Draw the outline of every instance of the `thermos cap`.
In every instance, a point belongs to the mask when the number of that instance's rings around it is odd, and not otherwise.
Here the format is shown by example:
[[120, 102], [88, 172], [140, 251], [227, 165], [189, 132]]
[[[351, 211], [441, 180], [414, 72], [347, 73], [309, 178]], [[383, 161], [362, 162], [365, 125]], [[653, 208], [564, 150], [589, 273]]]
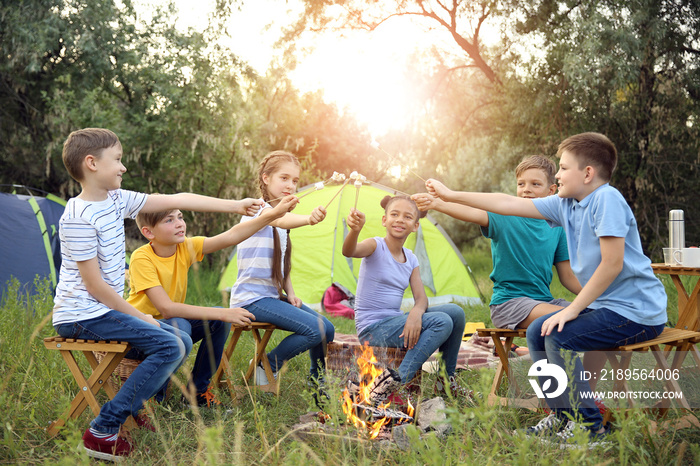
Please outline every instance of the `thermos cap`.
[[669, 213], [669, 220], [672, 221], [684, 220], [684, 211], [679, 209], [675, 210], [671, 210]]

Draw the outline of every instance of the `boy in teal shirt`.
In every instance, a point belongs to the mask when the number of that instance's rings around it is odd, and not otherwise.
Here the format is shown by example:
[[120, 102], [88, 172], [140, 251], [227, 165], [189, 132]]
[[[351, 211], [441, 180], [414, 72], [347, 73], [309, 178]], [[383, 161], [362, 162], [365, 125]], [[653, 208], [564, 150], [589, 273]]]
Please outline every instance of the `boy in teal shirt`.
[[[550, 228], [544, 220], [500, 215], [460, 204], [418, 194], [413, 196], [417, 199], [427, 199], [428, 203], [418, 204], [421, 209], [434, 209], [458, 219], [479, 225], [483, 235], [491, 240], [493, 268], [490, 278], [494, 283], [490, 306], [492, 323], [497, 328], [525, 328], [538, 317], [561, 309], [569, 304], [565, 299], [553, 299], [549, 288], [553, 277], [552, 266], [556, 267], [560, 282], [575, 295], [582, 289], [570, 266], [565, 233], [562, 228]], [[532, 199], [553, 195], [556, 191], [555, 166], [552, 161], [542, 156], [529, 156], [516, 167], [517, 197]]]

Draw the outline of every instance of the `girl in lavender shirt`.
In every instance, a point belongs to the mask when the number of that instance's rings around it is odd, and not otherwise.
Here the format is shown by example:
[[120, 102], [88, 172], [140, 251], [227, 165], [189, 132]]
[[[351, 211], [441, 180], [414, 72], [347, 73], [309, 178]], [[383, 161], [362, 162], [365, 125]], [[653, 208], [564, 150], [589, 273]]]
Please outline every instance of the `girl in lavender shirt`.
[[[343, 254], [347, 257], [362, 258], [355, 303], [357, 333], [361, 342], [368, 342], [371, 346], [404, 347], [408, 350], [398, 370], [401, 382], [407, 384], [430, 356], [437, 350], [441, 351], [451, 393], [466, 397], [470, 392], [457, 382], [454, 375], [465, 322], [464, 310], [455, 304], [447, 304], [428, 308], [428, 300], [421, 280], [417, 257], [404, 244], [409, 235], [418, 229], [421, 214], [414, 202], [406, 196], [385, 196], [380, 205], [386, 210], [381, 222], [387, 232], [385, 237], [368, 238], [358, 243], [358, 236], [365, 222], [365, 214], [353, 208], [347, 218], [347, 225], [350, 230], [343, 244]], [[400, 308], [404, 293], [409, 283], [416, 303], [408, 313], [403, 313]], [[445, 383], [439, 379], [436, 389], [445, 391]]]

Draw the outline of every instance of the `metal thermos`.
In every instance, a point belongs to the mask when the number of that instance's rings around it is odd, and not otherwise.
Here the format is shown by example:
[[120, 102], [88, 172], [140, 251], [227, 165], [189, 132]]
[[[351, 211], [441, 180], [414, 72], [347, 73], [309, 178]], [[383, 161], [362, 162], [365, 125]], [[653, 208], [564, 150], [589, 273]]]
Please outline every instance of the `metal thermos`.
[[668, 223], [669, 231], [669, 247], [672, 249], [680, 249], [685, 248], [685, 239], [684, 216], [684, 210], [671, 210], [669, 213], [669, 219]]

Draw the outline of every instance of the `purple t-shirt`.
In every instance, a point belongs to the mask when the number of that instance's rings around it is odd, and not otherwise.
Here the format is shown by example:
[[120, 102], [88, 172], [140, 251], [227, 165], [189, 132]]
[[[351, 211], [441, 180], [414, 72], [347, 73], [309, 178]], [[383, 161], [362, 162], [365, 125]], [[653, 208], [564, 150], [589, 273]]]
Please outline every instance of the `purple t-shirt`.
[[356, 328], [358, 335], [370, 325], [390, 317], [403, 314], [401, 306], [405, 291], [408, 286], [411, 274], [419, 265], [417, 257], [407, 248], [402, 248], [407, 261], [401, 263], [396, 261], [389, 250], [383, 237], [374, 237], [377, 247], [371, 255], [362, 259], [359, 274], [355, 305], [356, 319]]

